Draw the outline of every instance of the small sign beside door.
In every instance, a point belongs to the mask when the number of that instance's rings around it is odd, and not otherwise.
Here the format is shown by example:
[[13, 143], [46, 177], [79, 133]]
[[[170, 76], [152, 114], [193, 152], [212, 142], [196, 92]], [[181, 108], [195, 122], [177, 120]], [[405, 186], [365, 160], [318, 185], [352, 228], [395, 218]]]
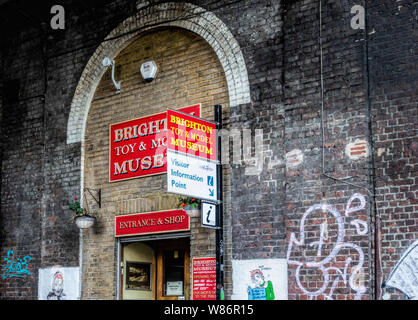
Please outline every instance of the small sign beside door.
[[183, 281], [167, 281], [166, 284], [166, 294], [167, 296], [172, 295], [179, 295], [179, 296], [183, 295]]
[[216, 300], [216, 258], [192, 258], [192, 300]]

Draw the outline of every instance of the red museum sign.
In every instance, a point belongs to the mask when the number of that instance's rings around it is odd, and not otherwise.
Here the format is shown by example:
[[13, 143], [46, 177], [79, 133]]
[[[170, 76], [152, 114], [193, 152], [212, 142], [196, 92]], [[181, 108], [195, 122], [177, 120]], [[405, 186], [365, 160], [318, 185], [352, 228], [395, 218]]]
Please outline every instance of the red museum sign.
[[169, 109], [167, 111], [167, 146], [169, 150], [177, 151], [189, 155], [197, 156], [204, 159], [217, 160], [216, 149], [216, 124], [185, 113]]
[[[110, 125], [109, 136], [109, 181], [111, 182], [164, 173], [167, 171], [166, 159], [167, 151], [167, 138], [166, 134], [167, 124], [167, 117], [166, 112], [161, 113]], [[188, 114], [192, 114], [198, 117], [200, 116], [200, 104], [188, 107], [178, 109]]]
[[115, 219], [115, 237], [126, 236], [140, 235], [156, 233], [162, 233], [180, 231], [186, 231], [190, 230], [190, 218], [184, 210], [171, 210], [167, 211], [164, 211], [116, 216]]

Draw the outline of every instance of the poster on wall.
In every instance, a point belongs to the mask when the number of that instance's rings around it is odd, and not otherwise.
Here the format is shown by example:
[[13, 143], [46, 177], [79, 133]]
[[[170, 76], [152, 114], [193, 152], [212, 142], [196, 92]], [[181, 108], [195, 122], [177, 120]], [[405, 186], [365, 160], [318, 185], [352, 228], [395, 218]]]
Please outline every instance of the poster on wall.
[[[152, 175], [165, 173], [167, 170], [166, 162], [167, 144], [167, 135], [166, 137], [167, 119], [166, 112], [162, 112], [144, 117], [118, 123], [111, 124], [109, 130], [109, 181], [112, 182]], [[200, 116], [200, 104], [182, 108], [178, 109], [185, 113]]]
[[134, 262], [130, 261], [126, 261], [126, 289], [137, 290], [151, 290], [151, 264], [149, 263]]
[[287, 289], [287, 264], [286, 259], [255, 259], [253, 260], [232, 260], [232, 270], [233, 288], [232, 299], [237, 300], [287, 300], [288, 296]]
[[38, 300], [79, 300], [79, 267], [51, 267], [49, 268], [39, 269], [38, 288]]
[[216, 300], [216, 258], [192, 258], [192, 300]]

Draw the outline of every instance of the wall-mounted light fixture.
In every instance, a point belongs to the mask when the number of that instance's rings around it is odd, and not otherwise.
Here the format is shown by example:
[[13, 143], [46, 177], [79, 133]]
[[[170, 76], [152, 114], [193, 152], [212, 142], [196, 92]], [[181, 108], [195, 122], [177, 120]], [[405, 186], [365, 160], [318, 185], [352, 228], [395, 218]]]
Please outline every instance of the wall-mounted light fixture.
[[142, 77], [146, 82], [150, 82], [153, 81], [156, 75], [157, 71], [157, 66], [155, 62], [151, 60], [152, 61], [148, 61], [142, 64], [140, 69]]
[[109, 58], [107, 57], [105, 57], [102, 62], [102, 65], [105, 67], [109, 67], [110, 65], [112, 66], [112, 70], [111, 77], [113, 82], [116, 89], [116, 92], [117, 94], [121, 92], [121, 90], [120, 85], [122, 81], [116, 81], [114, 77], [115, 62]]

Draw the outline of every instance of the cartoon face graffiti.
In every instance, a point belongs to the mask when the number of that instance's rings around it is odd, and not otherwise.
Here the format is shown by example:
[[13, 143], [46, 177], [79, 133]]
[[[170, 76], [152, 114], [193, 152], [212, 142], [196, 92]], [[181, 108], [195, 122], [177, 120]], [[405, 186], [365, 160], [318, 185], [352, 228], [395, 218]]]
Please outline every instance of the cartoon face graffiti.
[[57, 272], [56, 272], [53, 278], [52, 287], [52, 289], [55, 294], [55, 295], [59, 296], [61, 295], [63, 290], [63, 286], [64, 280], [62, 275], [59, 271]]
[[252, 286], [248, 286], [248, 300], [274, 300], [274, 295], [272, 282], [268, 280], [266, 284], [265, 278], [263, 272], [259, 269], [255, 269], [250, 271]]
[[256, 269], [251, 271], [251, 280], [255, 287], [263, 287], [264, 285], [264, 276], [262, 272], [258, 269]]
[[65, 298], [65, 294], [63, 293], [64, 285], [64, 279], [63, 275], [60, 271], [56, 271], [52, 279], [51, 291], [48, 294], [47, 299], [50, 300], [64, 300]]

